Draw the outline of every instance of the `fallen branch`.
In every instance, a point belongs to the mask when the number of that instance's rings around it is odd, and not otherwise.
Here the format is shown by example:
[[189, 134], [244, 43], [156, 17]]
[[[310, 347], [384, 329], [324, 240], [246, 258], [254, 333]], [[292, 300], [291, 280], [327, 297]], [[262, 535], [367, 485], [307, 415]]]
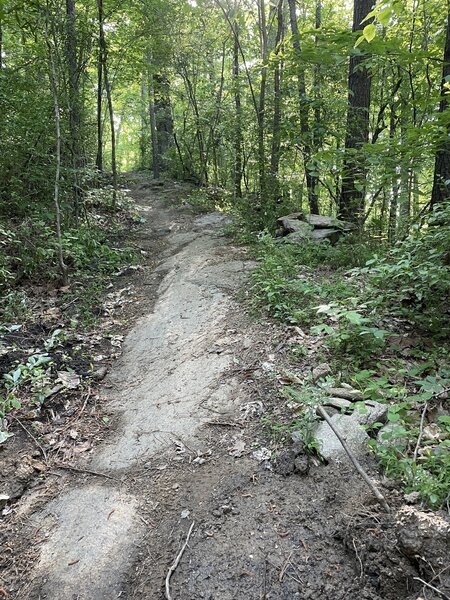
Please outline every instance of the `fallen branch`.
[[68, 470], [81, 473], [88, 474], [100, 477], [109, 478], [107, 479], [115, 480], [116, 478], [107, 474], [100, 472], [94, 471], [92, 470], [79, 468], [71, 465], [67, 465], [62, 463], [56, 463], [55, 466], [57, 468]]
[[27, 434], [34, 442], [37, 446], [41, 452], [43, 456], [45, 462], [47, 463], [47, 455], [45, 450], [43, 447], [36, 438], [21, 421], [21, 420], [16, 417], [13, 417], [13, 418]]
[[380, 505], [388, 512], [390, 512], [390, 508], [384, 497], [366, 473], [353, 453], [350, 449], [325, 410], [322, 406], [318, 406], [317, 410], [328, 424], [338, 439], [356, 469], [373, 493]]
[[195, 524], [195, 521], [193, 521], [188, 532], [186, 539], [183, 545], [174, 562], [169, 569], [166, 577], [165, 584], [165, 592], [167, 600], [173, 600], [170, 592], [170, 580], [173, 574], [177, 568], [180, 561], [185, 551], [187, 546]]
[[422, 583], [425, 586], [432, 590], [446, 600], [450, 600], [449, 596], [437, 588], [428, 583], [422, 579], [418, 577], [414, 577], [413, 579], [418, 581]]
[[420, 424], [419, 433], [413, 456], [414, 461], [416, 463], [419, 450], [423, 435], [424, 424], [425, 416], [427, 411], [428, 405], [428, 403], [426, 402], [423, 409], [421, 417]]

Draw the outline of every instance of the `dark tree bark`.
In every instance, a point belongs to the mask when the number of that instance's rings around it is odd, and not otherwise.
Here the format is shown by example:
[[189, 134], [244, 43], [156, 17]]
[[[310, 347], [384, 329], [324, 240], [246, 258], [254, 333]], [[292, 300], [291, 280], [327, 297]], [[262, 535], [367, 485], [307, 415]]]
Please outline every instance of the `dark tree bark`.
[[154, 179], [160, 179], [160, 154], [158, 144], [158, 140], [156, 122], [155, 108], [154, 93], [153, 76], [151, 72], [148, 73], [148, 106], [150, 126], [152, 153], [152, 170]]
[[113, 191], [113, 208], [115, 207], [117, 198], [118, 180], [116, 156], [116, 138], [115, 131], [114, 114], [111, 89], [109, 78], [108, 59], [108, 54], [104, 30], [103, 13], [103, 0], [98, 0], [99, 30], [99, 43], [101, 51], [101, 59], [102, 69], [107, 100], [110, 125], [111, 145], [111, 160]]
[[140, 116], [141, 124], [139, 144], [140, 154], [140, 164], [141, 168], [147, 168], [148, 142], [148, 123], [147, 114], [148, 110], [147, 101], [148, 96], [147, 91], [147, 73], [144, 71], [141, 82], [141, 105]]
[[174, 141], [173, 134], [174, 130], [173, 126], [173, 122], [169, 80], [165, 74], [157, 73], [154, 76], [154, 95], [157, 136], [158, 138], [158, 148], [160, 155], [160, 165], [162, 165], [162, 158], [167, 150], [172, 146]]
[[103, 29], [103, 0], [98, 0], [98, 11], [99, 35], [97, 69], [97, 147], [96, 164], [97, 168], [101, 173], [103, 170], [103, 131], [102, 108], [103, 86], [103, 49], [100, 41], [102, 36], [101, 32]]
[[0, 19], [0, 71], [3, 67], [3, 26], [1, 18]]
[[76, 10], [76, 5], [75, 0], [66, 0], [66, 57], [68, 72], [69, 126], [70, 136], [70, 150], [72, 163], [73, 175], [72, 193], [75, 217], [77, 218], [79, 212], [80, 190], [78, 183], [78, 171], [82, 164], [81, 147], [81, 106], [79, 92], [79, 78], [77, 58]]
[[[431, 201], [431, 208], [442, 203], [447, 203], [450, 199], [450, 119], [447, 118], [445, 125], [443, 122], [443, 140], [438, 149], [436, 154], [433, 187]], [[445, 87], [446, 82], [450, 79], [450, 10], [447, 6], [448, 13], [447, 20], [446, 39], [444, 53], [444, 60], [442, 78], [440, 107], [439, 111], [442, 115], [446, 113], [449, 107], [447, 91]]]
[[267, 200], [266, 177], [265, 133], [266, 90], [267, 76], [268, 41], [267, 36], [265, 0], [258, 0], [258, 23], [260, 35], [260, 48], [262, 65], [261, 70], [261, 77], [258, 110], [258, 157], [259, 187], [261, 200], [264, 205]]
[[[342, 177], [342, 186], [339, 205], [339, 214], [342, 218], [361, 225], [364, 214], [365, 189], [364, 188], [366, 172], [364, 160], [361, 154], [361, 147], [368, 142], [369, 134], [369, 115], [371, 95], [371, 76], [365, 65], [367, 55], [358, 53], [351, 56], [349, 65], [347, 118], [344, 163]], [[357, 32], [363, 27], [362, 23], [372, 8], [373, 0], [354, 0], [353, 25], [353, 32]]]
[[[273, 113], [272, 138], [271, 160], [270, 169], [270, 184], [273, 201], [278, 202], [280, 198], [279, 169], [281, 141], [281, 91], [282, 69], [283, 64], [281, 60], [276, 58], [274, 70]], [[275, 41], [275, 54], [278, 58], [282, 41], [284, 24], [283, 19], [283, 0], [278, 0], [277, 13], [277, 29]]]
[[49, 28], [49, 7], [47, 1], [45, 19], [45, 40], [47, 48], [50, 80], [50, 85], [53, 98], [55, 122], [56, 162], [54, 186], [54, 201], [56, 221], [56, 233], [58, 253], [58, 261], [61, 274], [62, 284], [65, 287], [68, 283], [68, 268], [64, 260], [62, 237], [60, 197], [61, 170], [62, 156], [61, 148], [62, 144], [60, 107], [59, 102], [58, 91], [59, 85], [57, 71], [54, 58], [54, 50], [50, 41]]
[[241, 185], [242, 179], [242, 146], [243, 142], [242, 129], [242, 110], [240, 88], [239, 73], [240, 69], [239, 62], [239, 30], [237, 21], [234, 22], [233, 36], [234, 40], [233, 49], [233, 68], [232, 72], [235, 109], [234, 153], [234, 194], [236, 199], [242, 198], [242, 189]]
[[317, 178], [311, 174], [309, 165], [312, 155], [311, 138], [311, 134], [309, 122], [309, 104], [306, 91], [305, 73], [301, 61], [301, 47], [299, 37], [295, 0], [288, 0], [290, 16], [290, 21], [292, 36], [292, 44], [297, 55], [298, 67], [297, 75], [298, 79], [299, 109], [300, 129], [302, 137], [302, 150], [309, 205], [311, 213], [318, 214], [319, 210], [317, 192]]

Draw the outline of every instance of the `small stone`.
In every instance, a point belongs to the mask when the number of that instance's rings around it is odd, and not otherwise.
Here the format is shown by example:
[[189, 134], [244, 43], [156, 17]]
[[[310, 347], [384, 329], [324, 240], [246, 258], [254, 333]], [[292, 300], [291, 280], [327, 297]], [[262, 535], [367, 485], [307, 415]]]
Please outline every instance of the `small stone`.
[[212, 512], [212, 515], [217, 518], [220, 518], [222, 515], [222, 511], [218, 509], [214, 509]]
[[307, 456], [305, 455], [301, 455], [296, 458], [294, 462], [295, 470], [295, 472], [301, 475], [305, 475], [308, 473], [309, 469], [309, 461]]
[[327, 398], [324, 402], [324, 406], [329, 406], [342, 410], [348, 409], [352, 404], [350, 401], [343, 398], [335, 397], [330, 397], [332, 398]]
[[108, 371], [107, 367], [101, 367], [92, 372], [92, 378], [97, 381], [101, 381], [105, 378]]
[[3, 509], [6, 505], [9, 500], [10, 500], [10, 496], [8, 494], [0, 493], [0, 509]]
[[329, 364], [327, 363], [322, 363], [313, 369], [312, 374], [312, 381], [315, 382], [318, 380], [331, 374], [331, 368]]
[[230, 505], [222, 505], [221, 509], [223, 514], [230, 514], [232, 511], [232, 506]]
[[418, 492], [412, 492], [408, 494], [405, 494], [404, 496], [404, 500], [409, 504], [417, 504], [420, 500], [420, 493]]
[[330, 240], [331, 244], [335, 244], [339, 239], [341, 235], [341, 231], [337, 229], [315, 229], [311, 234], [311, 238], [316, 242], [322, 242], [326, 240]]
[[286, 477], [294, 473], [295, 469], [295, 464], [296, 452], [291, 448], [290, 448], [280, 453], [280, 454], [275, 461], [274, 468], [277, 473], [281, 475]]
[[363, 401], [363, 395], [361, 391], [354, 389], [350, 387], [331, 387], [326, 390], [331, 396], [352, 401]]

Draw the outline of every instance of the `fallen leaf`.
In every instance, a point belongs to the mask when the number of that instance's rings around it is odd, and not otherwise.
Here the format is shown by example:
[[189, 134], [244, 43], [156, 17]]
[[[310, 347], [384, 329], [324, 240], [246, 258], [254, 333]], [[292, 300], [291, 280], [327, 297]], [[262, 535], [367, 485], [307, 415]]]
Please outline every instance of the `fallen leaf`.
[[71, 389], [76, 389], [80, 385], [81, 381], [79, 376], [75, 372], [65, 371], [57, 371], [58, 378], [66, 388]]
[[232, 456], [236, 457], [240, 457], [244, 454], [245, 450], [246, 444], [242, 439], [238, 438], [239, 439], [235, 439], [233, 446], [232, 446], [228, 449], [229, 451], [229, 455]]
[[253, 452], [252, 455], [255, 459], [261, 462], [266, 460], [270, 460], [272, 453], [270, 449], [263, 447], [261, 447], [261, 448]]

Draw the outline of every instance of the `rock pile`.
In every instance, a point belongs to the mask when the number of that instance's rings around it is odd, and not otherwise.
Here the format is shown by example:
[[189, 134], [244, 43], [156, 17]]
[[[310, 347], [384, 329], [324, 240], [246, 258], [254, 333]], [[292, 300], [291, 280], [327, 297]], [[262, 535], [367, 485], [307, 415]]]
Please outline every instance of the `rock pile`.
[[328, 240], [333, 244], [337, 242], [341, 235], [354, 229], [353, 224], [342, 221], [337, 218], [312, 214], [306, 214], [299, 212], [280, 217], [277, 221], [277, 237], [283, 237], [287, 240], [294, 243], [302, 243], [306, 240], [311, 240], [319, 243]]

